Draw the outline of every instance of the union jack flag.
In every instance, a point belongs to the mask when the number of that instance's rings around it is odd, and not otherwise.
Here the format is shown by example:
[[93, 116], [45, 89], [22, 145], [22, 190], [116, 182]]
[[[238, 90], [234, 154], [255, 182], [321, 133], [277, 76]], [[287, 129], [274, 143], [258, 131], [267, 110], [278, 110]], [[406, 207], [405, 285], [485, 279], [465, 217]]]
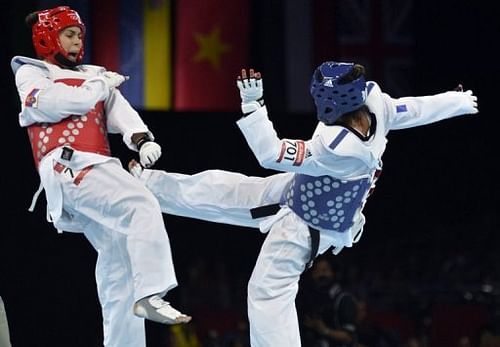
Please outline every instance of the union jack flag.
[[[362, 63], [367, 69], [367, 78], [378, 82], [383, 90], [394, 97], [413, 95], [415, 90], [413, 73], [416, 65], [414, 60], [415, 42], [414, 14], [415, 0], [295, 0], [284, 2], [286, 23], [285, 28], [287, 79], [287, 101], [288, 111], [297, 113], [314, 112], [314, 107], [305, 86], [309, 85], [311, 73], [322, 62], [331, 60]], [[298, 14], [305, 20], [296, 21]]]
[[334, 55], [337, 60], [357, 62], [364, 65], [367, 69], [367, 77], [378, 82], [383, 90], [395, 97], [413, 94], [414, 90], [412, 74], [414, 70], [415, 63], [414, 59], [415, 35], [413, 24], [413, 18], [414, 0], [337, 0], [334, 9], [335, 36]]

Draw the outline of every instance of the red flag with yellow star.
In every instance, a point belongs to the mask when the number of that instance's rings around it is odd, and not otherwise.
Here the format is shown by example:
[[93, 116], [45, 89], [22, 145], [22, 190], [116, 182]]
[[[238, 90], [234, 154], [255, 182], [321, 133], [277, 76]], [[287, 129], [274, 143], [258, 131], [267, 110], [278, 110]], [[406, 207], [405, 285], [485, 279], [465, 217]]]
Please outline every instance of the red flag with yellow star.
[[249, 0], [236, 1], [232, 0], [184, 0], [178, 2], [176, 6], [176, 35], [174, 108], [178, 111], [239, 111], [240, 100], [235, 80], [242, 68], [248, 68], [249, 24]]

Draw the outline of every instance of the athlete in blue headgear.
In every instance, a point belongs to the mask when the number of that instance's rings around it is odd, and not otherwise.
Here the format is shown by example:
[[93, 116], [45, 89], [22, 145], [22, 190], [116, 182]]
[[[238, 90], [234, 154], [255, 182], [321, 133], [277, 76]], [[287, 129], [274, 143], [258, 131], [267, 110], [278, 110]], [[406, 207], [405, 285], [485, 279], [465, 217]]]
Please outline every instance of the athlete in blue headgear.
[[360, 240], [365, 220], [362, 210], [382, 169], [382, 156], [387, 144], [386, 134], [391, 130], [407, 128], [435, 122], [458, 115], [478, 113], [477, 98], [469, 91], [451, 91], [431, 96], [394, 98], [382, 92], [374, 81], [365, 81], [363, 66], [351, 63], [325, 62], [318, 67], [313, 74], [310, 89], [317, 108], [318, 125], [311, 139], [304, 141], [278, 138], [263, 103], [263, 86], [259, 74], [251, 70], [247, 79], [245, 69], [237, 82], [242, 100], [242, 111], [248, 115], [237, 122], [259, 163], [265, 168], [296, 173], [291, 182], [282, 194], [279, 213], [275, 216], [269, 233], [263, 245], [248, 286], [248, 309], [252, 347], [300, 347], [300, 339], [294, 302], [298, 287], [299, 278], [309, 261], [332, 246], [334, 254]]
[[[365, 221], [362, 210], [382, 170], [382, 156], [387, 144], [386, 134], [391, 130], [413, 127], [438, 121], [460, 115], [478, 113], [477, 99], [470, 90], [464, 92], [461, 88], [432, 96], [393, 98], [381, 91], [377, 83], [365, 80], [364, 66], [351, 63], [325, 62], [316, 69], [311, 80], [310, 91], [315, 103], [319, 122], [310, 140], [279, 139], [269, 119], [263, 97], [263, 83], [259, 72], [243, 70], [237, 81], [242, 102], [241, 106], [244, 116], [237, 124], [262, 167], [286, 172], [266, 178], [247, 177], [243, 175], [219, 170], [210, 170], [191, 176], [146, 170], [141, 174], [139, 165], [132, 165], [132, 169], [146, 184], [159, 200], [163, 212], [226, 223], [255, 226], [260, 222], [261, 231], [269, 231], [259, 255], [248, 286], [248, 311], [252, 347], [297, 347], [301, 345], [295, 302], [300, 276], [318, 254], [323, 253], [331, 247], [336, 255], [344, 247], [350, 247], [360, 239]], [[259, 205], [266, 205], [252, 211], [255, 217], [269, 216], [263, 220], [258, 218], [252, 221], [249, 208]]]

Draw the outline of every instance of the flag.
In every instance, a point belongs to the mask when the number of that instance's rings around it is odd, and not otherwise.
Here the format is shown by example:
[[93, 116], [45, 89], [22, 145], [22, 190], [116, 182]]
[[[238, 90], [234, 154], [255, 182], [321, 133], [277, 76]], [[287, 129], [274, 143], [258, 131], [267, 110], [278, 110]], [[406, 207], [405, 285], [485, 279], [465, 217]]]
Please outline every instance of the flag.
[[313, 112], [314, 108], [313, 101], [309, 93], [310, 80], [314, 69], [313, 65], [314, 53], [313, 39], [314, 35], [313, 24], [313, 10], [310, 0], [296, 0], [294, 1], [285, 1], [283, 5], [285, 26], [284, 35], [285, 46], [284, 46], [286, 86], [285, 96], [287, 112], [294, 113], [306, 113]]
[[239, 110], [240, 101], [236, 84], [236, 77], [240, 74], [241, 68], [247, 68], [249, 47], [249, 23], [250, 15], [248, 0], [237, 1], [231, 0], [183, 0], [176, 3], [176, 14], [175, 37], [176, 46], [175, 55], [175, 85], [174, 108], [178, 111], [234, 111]]
[[[84, 63], [103, 66], [108, 70], [118, 72], [131, 78], [120, 86], [120, 90], [134, 108], [146, 110], [170, 110], [172, 106], [171, 75], [171, 0], [142, 0], [138, 1], [116, 0], [68, 0], [63, 4], [77, 11], [82, 19], [86, 26]], [[39, 9], [53, 8], [60, 5], [60, 1], [54, 0], [38, 0]]]
[[410, 81], [415, 80], [411, 75], [415, 64], [414, 60], [415, 34], [413, 24], [413, 14], [414, 0], [403, 0], [394, 2], [378, 0], [337, 0], [335, 10], [336, 50], [336, 59], [360, 63], [366, 66], [368, 78], [377, 81], [381, 86], [383, 90], [394, 96], [412, 95], [414, 89]]
[[315, 106], [309, 90], [312, 75], [316, 67], [325, 61], [338, 60], [335, 55], [335, 33], [335, 1], [329, 0], [297, 0], [293, 1], [285, 1], [283, 5], [285, 22], [284, 39], [285, 44], [286, 88], [286, 112], [302, 114], [315, 112]]
[[414, 92], [412, 72], [415, 64], [414, 59], [415, 35], [412, 24], [414, 0], [404, 0], [393, 2], [378, 0], [297, 0], [293, 1], [285, 1], [283, 6], [285, 22], [284, 39], [285, 44], [286, 88], [286, 111], [292, 113], [314, 112], [314, 105], [309, 94], [309, 86], [312, 73], [319, 64], [327, 60], [361, 63], [367, 68], [367, 78], [377, 81], [385, 91], [395, 96], [410, 95]]
[[92, 62], [122, 74], [131, 78], [120, 86], [120, 90], [132, 105], [137, 108], [147, 110], [169, 110], [172, 104], [171, 79], [171, 35], [170, 0], [147, 0], [137, 1], [115, 0], [93, 1], [91, 15], [92, 41]]
[[170, 78], [172, 69], [170, 42], [171, 33], [170, 16], [170, 1], [164, 0], [146, 0], [144, 11], [144, 78], [146, 83], [144, 83], [144, 103], [148, 109], [166, 110], [170, 108], [171, 102]]
[[[120, 66], [120, 55], [119, 10], [119, 0], [99, 1], [93, 0], [90, 12], [91, 17], [89, 21], [85, 22], [86, 26], [91, 31], [87, 33], [89, 41], [86, 46], [92, 49], [91, 60], [92, 64], [103, 66], [108, 70], [123, 73]], [[85, 55], [89, 56], [88, 51]]]

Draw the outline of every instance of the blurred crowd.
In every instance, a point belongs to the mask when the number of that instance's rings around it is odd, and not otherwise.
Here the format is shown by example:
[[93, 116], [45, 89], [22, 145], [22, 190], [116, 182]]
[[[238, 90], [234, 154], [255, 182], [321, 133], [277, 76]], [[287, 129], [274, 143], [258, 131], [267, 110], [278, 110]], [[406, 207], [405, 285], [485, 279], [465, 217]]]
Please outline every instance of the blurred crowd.
[[[407, 237], [376, 241], [368, 238], [352, 249], [347, 249], [336, 257], [328, 252], [316, 259], [314, 266], [302, 275], [297, 301], [303, 347], [500, 347], [500, 253], [496, 251], [498, 240], [492, 220], [482, 221], [482, 231], [475, 234], [466, 226], [438, 226], [422, 235], [411, 234]], [[246, 307], [246, 286], [248, 275], [222, 261], [209, 261], [201, 256], [191, 260], [187, 272], [187, 279], [177, 292], [183, 306], [196, 317], [190, 325], [171, 327], [165, 347], [249, 347]]]

